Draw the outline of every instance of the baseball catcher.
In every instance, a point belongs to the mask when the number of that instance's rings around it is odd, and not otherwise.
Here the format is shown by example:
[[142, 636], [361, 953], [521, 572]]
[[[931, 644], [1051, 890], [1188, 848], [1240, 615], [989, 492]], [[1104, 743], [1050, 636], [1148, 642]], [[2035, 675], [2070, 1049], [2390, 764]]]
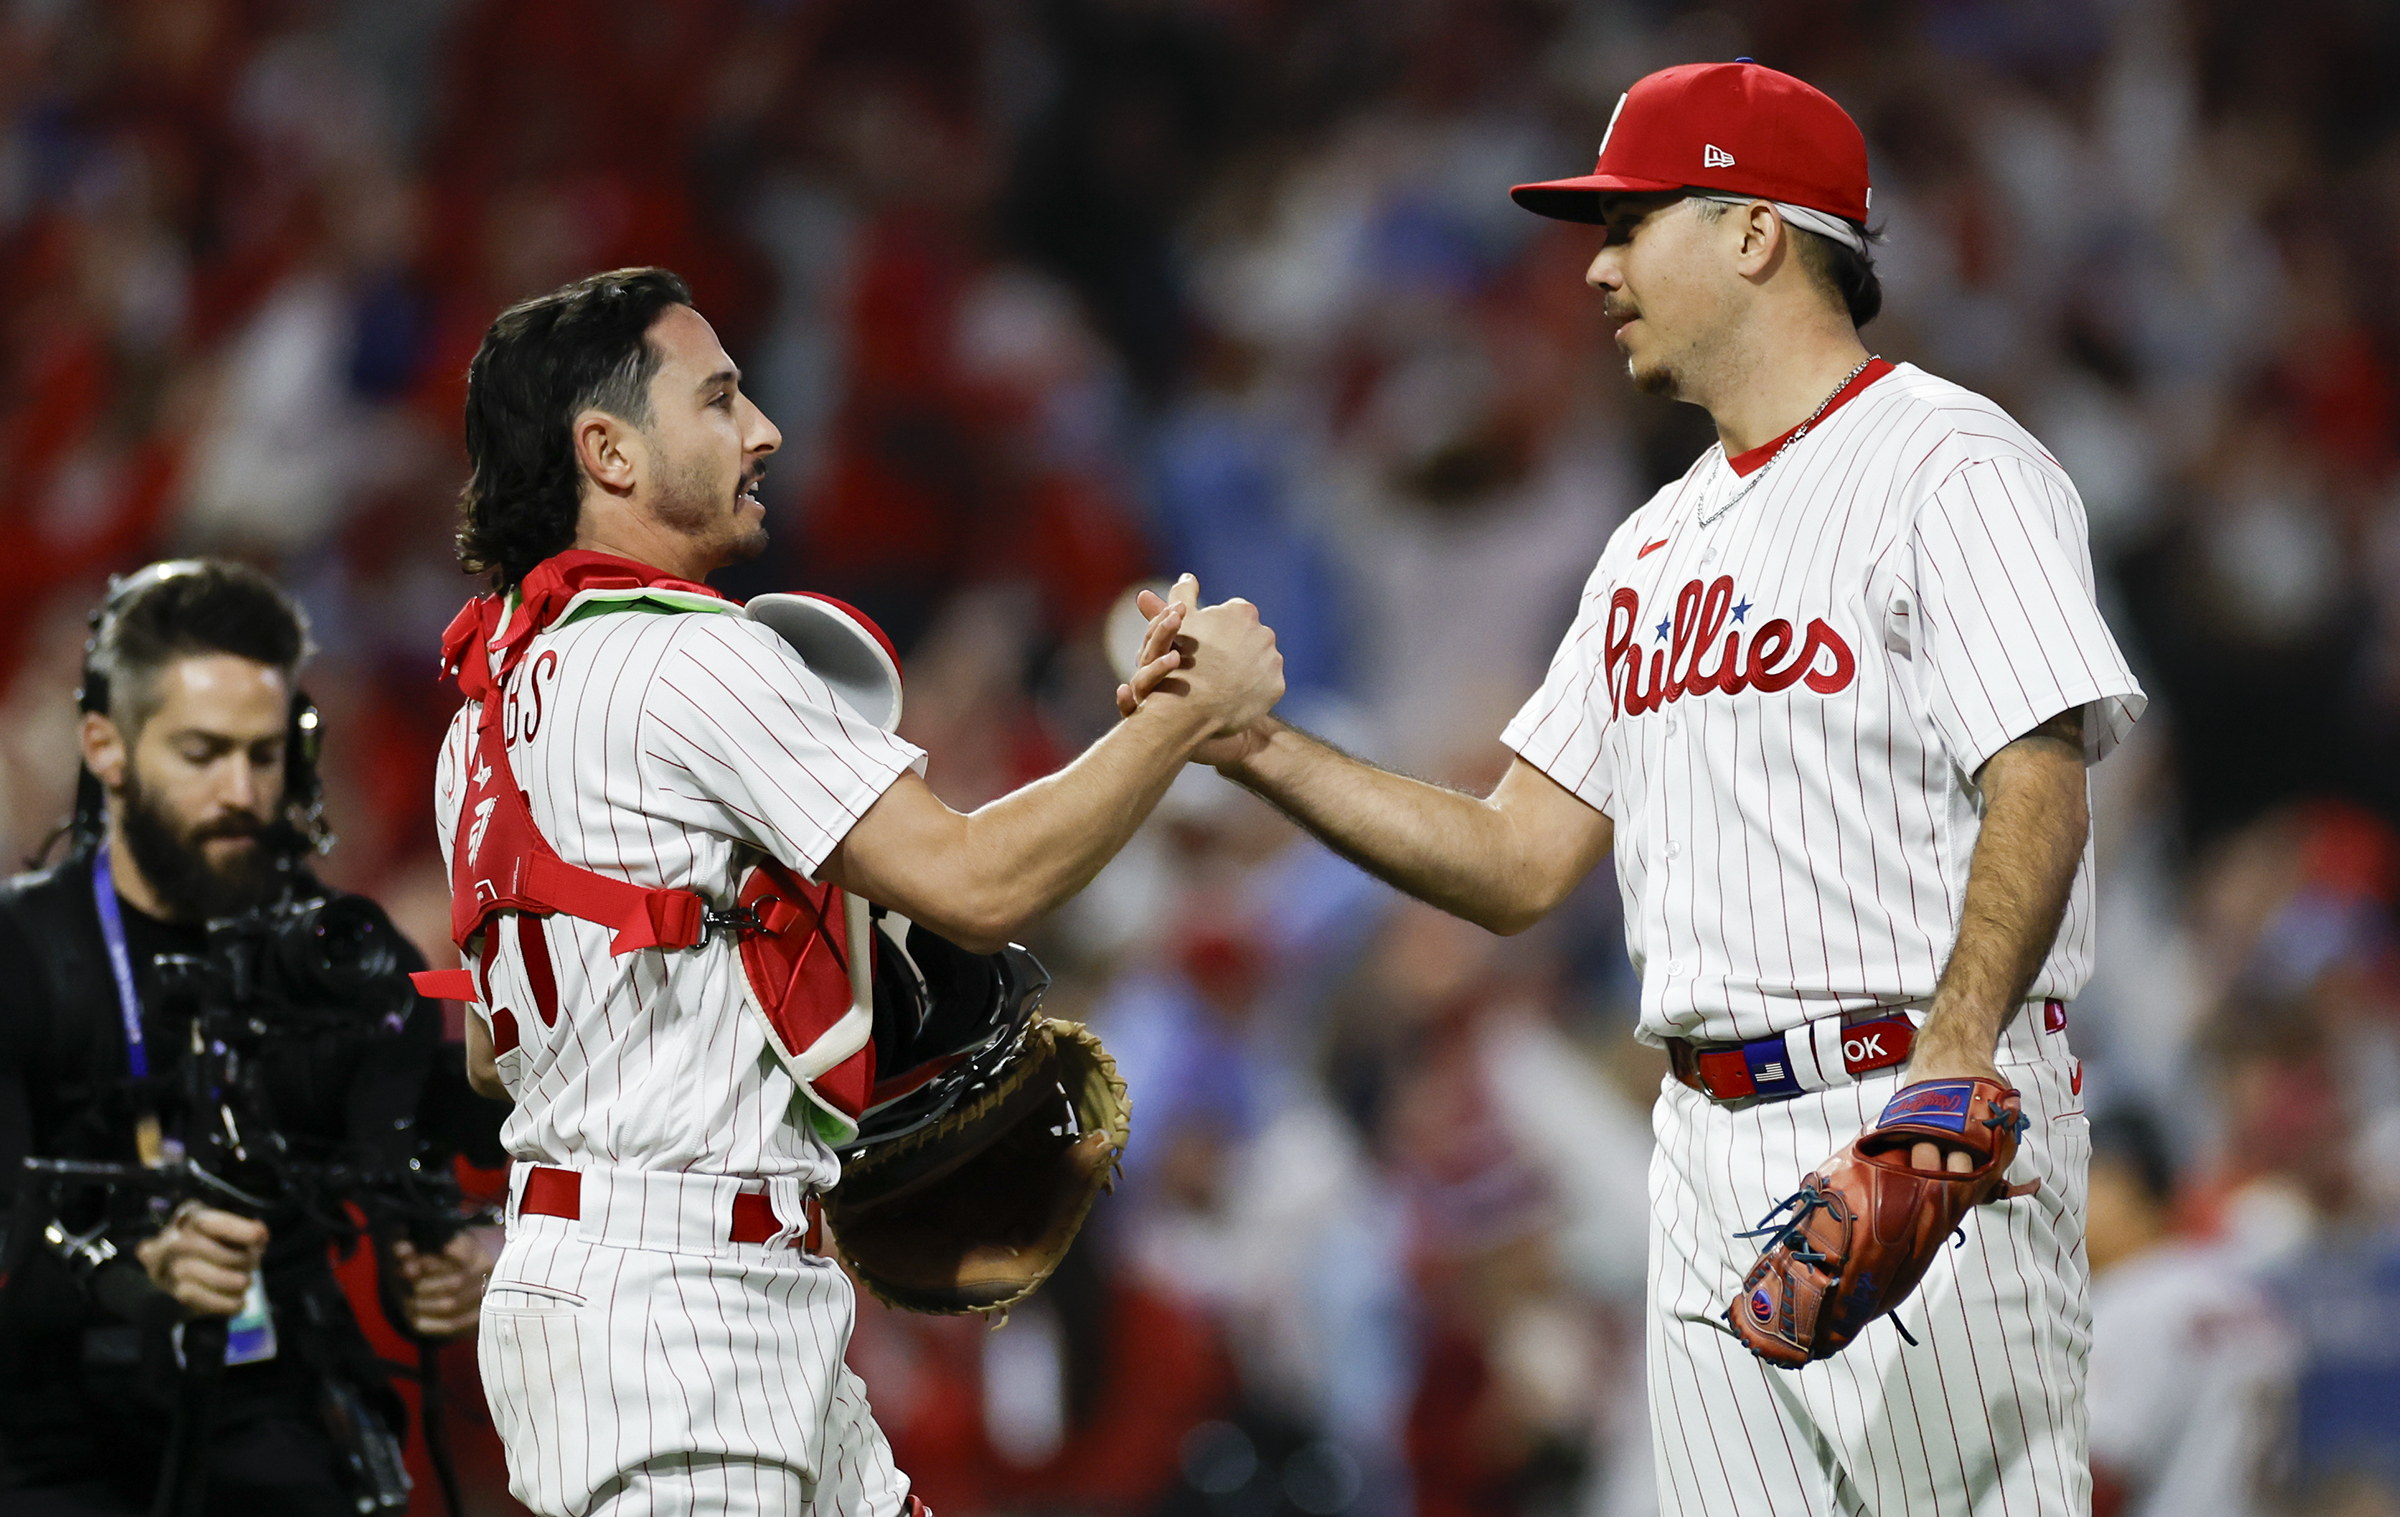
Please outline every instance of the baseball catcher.
[[[1272, 635], [1246, 604], [1198, 609], [1196, 637], [1156, 661], [1177, 683], [1061, 771], [965, 814], [946, 806], [922, 778], [927, 755], [897, 736], [898, 658], [864, 615], [820, 597], [726, 598], [705, 577], [766, 547], [759, 482], [780, 440], [680, 279], [660, 269], [599, 273], [501, 313], [469, 368], [461, 564], [492, 579], [445, 635], [444, 658], [464, 697], [436, 763], [435, 805], [462, 965], [429, 990], [467, 1002], [470, 1077], [513, 1102], [502, 1140], [516, 1162], [478, 1349], [515, 1496], [545, 1515], [685, 1511], [883, 1517], [922, 1510], [844, 1359], [856, 1297], [817, 1225], [851, 1151], [861, 1189], [834, 1216], [869, 1285], [957, 1309], [1014, 1299], [1064, 1246], [1125, 1133], [1100, 1056], [1031, 1014], [1041, 975], [1009, 940], [1088, 882], [1133, 832], [1199, 744], [1262, 715], [1283, 689]], [[1025, 1186], [1030, 1222], [945, 1205], [938, 1190], [982, 1162]], [[929, 1223], [970, 1227], [929, 1269]], [[867, 1197], [882, 1148], [909, 1183]], [[918, 1197], [943, 1215], [910, 1224]]]
[[[1101, 1189], [1110, 1184], [1130, 1128], [1125, 1085], [1097, 1037], [1081, 1026], [1034, 1015], [1050, 980], [1034, 955], [1017, 945], [978, 955], [915, 923], [895, 938], [886, 913], [856, 894], [809, 882], [769, 857], [754, 863], [732, 912], [683, 909], [676, 892], [631, 890], [559, 863], [500, 788], [491, 836], [535, 862], [509, 872], [516, 886], [461, 895], [455, 908], [462, 945], [503, 909], [546, 906], [640, 933], [689, 919], [698, 930], [732, 933], [746, 982], [743, 1003], [810, 1103], [810, 1120], [844, 1160], [843, 1179], [827, 1205], [844, 1259], [883, 1301], [930, 1314], [1004, 1310], [1031, 1293], [1061, 1262]], [[805, 593], [756, 596], [743, 614], [773, 630], [849, 709], [890, 733], [898, 727], [903, 693], [896, 652], [874, 622], [843, 602]], [[484, 761], [504, 777], [509, 769], [496, 718], [486, 716]], [[475, 992], [472, 975], [423, 976], [433, 988]]]

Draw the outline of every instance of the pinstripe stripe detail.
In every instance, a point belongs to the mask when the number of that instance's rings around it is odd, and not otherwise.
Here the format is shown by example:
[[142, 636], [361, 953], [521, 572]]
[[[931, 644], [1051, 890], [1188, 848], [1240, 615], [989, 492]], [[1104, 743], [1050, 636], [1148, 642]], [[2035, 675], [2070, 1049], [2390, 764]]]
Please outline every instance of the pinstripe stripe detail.
[[1720, 1317], [1757, 1250], [1730, 1236], [1787, 1194], [1803, 1174], [1871, 1121], [1897, 1085], [1897, 1074], [1732, 1112], [1668, 1081], [1654, 1114], [1649, 1380], [1661, 1513], [1867, 1513], [1882, 1517], [2062, 1517], [2089, 1512], [2090, 1490], [2082, 1392], [2090, 1319], [2081, 1243], [2087, 1137], [2067, 1079], [2072, 1060], [2063, 1036], [2027, 1033], [2022, 1019], [2003, 1042], [2002, 1070], [2023, 1089], [2032, 1125], [2012, 1176], [2043, 1179], [2039, 1195], [1979, 1210], [1898, 1314], [1925, 1346], [1910, 1350], [1887, 1322], [1873, 1325], [1843, 1353], [1798, 1372], [1770, 1371], [1741, 1350]]
[[[590, 1241], [568, 1220], [529, 1216], [512, 1223], [481, 1330], [478, 1358], [509, 1462], [511, 1493], [541, 1514], [703, 1511], [832, 1517], [896, 1517], [908, 1492], [856, 1378], [842, 1362], [855, 1310], [849, 1282], [830, 1262], [760, 1246], [729, 1245], [718, 1255], [683, 1254]], [[508, 1290], [514, 1280], [582, 1294], [585, 1306]]]
[[[1502, 734], [1504, 744], [1612, 818], [1630, 951], [1643, 979], [1643, 1035], [1748, 1041], [1824, 1015], [1929, 997], [1949, 949], [1980, 820], [1971, 775], [1996, 748], [2070, 706], [2090, 709], [2093, 751], [2105, 754], [2139, 711], [2143, 699], [2095, 606], [2082, 506], [2054, 459], [1987, 400], [1903, 364], [1826, 418], [1739, 507], [1705, 530], [1696, 518], [1732, 477], [1714, 450], [1620, 525], [1604, 551], [1544, 682]], [[1683, 584], [1731, 576], [1751, 633], [1764, 619], [1825, 620], [1854, 652], [1853, 683], [1828, 697], [1797, 684], [1782, 692], [1690, 695], [1638, 715], [1618, 711], [1604, 664], [1611, 596], [1629, 589], [1641, 599], [1634, 647], [1646, 661]], [[2090, 974], [2094, 924], [2088, 851], [2063, 928], [2033, 993], [2070, 999]], [[1643, 559], [1638, 548], [1665, 537], [1670, 545]]]
[[[538, 827], [567, 862], [645, 884], [687, 888], [729, 904], [742, 874], [764, 852], [808, 873], [901, 773], [922, 763], [921, 752], [860, 720], [767, 629], [732, 616], [595, 616], [539, 635], [502, 694], [519, 714], [510, 754]], [[611, 956], [606, 928], [557, 916], [536, 932], [502, 931], [489, 978], [496, 1005], [557, 1007], [555, 1027], [529, 1012], [520, 1017], [520, 1048], [500, 1062], [516, 1100], [502, 1137], [517, 1158], [579, 1167], [593, 1163], [743, 1175], [796, 1175], [821, 1188], [836, 1177], [830, 1155], [788, 1117], [798, 1089], [767, 1049], [764, 1027], [740, 1012], [741, 968], [731, 939], [716, 938], [693, 950]], [[471, 756], [472, 708], [454, 720], [436, 775], [437, 820], [446, 857]], [[527, 948], [546, 942], [552, 975], [528, 974]]]

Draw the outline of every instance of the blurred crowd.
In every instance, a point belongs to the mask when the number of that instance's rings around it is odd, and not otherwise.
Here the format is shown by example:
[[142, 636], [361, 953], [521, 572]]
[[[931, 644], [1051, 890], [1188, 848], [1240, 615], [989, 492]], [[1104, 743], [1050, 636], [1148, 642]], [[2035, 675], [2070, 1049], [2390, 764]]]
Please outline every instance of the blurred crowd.
[[[2103, 1513], [2400, 1512], [2400, 375], [2400, 9], [2348, 0], [1726, 0], [544, 0], [5, 0], [0, 14], [0, 819], [16, 855], [30, 854], [68, 807], [75, 665], [104, 576], [172, 551], [230, 552], [282, 574], [315, 619], [337, 883], [378, 894], [438, 962], [450, 954], [428, 799], [431, 755], [457, 693], [434, 679], [437, 634], [470, 591], [450, 552], [464, 364], [500, 306], [599, 267], [658, 262], [683, 272], [787, 441], [767, 480], [774, 547], [724, 587], [823, 589], [868, 609], [905, 650], [908, 722], [940, 794], [965, 808], [1050, 769], [1113, 719], [1101, 628], [1129, 584], [1176, 570], [1257, 602], [1282, 639], [1295, 718], [1382, 762], [1481, 787], [1609, 529], [1711, 440], [1699, 413], [1628, 393], [1581, 275], [1596, 234], [1518, 212], [1505, 187], [1586, 168], [1620, 90], [1653, 67], [1746, 54], [1826, 88], [1868, 132], [1889, 302], [1869, 344], [1996, 397], [2059, 454], [2085, 496], [2106, 607], [2154, 700], [2132, 742], [2095, 774], [2103, 967], [2071, 1016], [2094, 1121], [2092, 1431]], [[1058, 977], [1051, 1010], [1097, 1024], [1132, 1084], [1136, 1131], [1121, 1184], [1058, 1279], [1000, 1328], [863, 1308], [853, 1354], [903, 1466], [942, 1514], [1457, 1517], [1651, 1510], [1639, 1343], [1648, 1105], [1664, 1060], [1631, 1040], [1635, 994], [1606, 869], [1549, 923], [1506, 942], [1392, 896], [1213, 775], [1190, 773], [1123, 859], [1033, 943]], [[504, 1506], [488, 1456], [472, 1457], [480, 1509]]]

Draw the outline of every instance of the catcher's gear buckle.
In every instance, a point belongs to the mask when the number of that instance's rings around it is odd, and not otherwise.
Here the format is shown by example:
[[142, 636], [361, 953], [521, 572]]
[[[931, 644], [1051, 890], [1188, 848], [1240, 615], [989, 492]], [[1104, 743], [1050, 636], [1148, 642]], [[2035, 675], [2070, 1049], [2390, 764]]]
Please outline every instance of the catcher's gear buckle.
[[738, 935], [756, 934], [766, 930], [756, 912], [747, 906], [722, 910], [710, 909], [703, 913], [703, 928], [705, 933], [730, 931]]

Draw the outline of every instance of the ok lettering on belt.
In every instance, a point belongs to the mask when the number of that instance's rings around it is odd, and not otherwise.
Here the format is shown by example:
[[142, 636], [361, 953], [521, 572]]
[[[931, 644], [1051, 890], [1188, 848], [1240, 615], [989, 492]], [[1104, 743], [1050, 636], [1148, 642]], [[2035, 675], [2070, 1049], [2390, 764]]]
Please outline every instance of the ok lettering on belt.
[[1912, 1050], [1915, 1026], [1905, 1013], [1847, 1022], [1839, 1015], [1821, 1018], [1781, 1034], [1744, 1043], [1700, 1044], [1679, 1037], [1667, 1040], [1676, 1077], [1682, 1083], [1720, 1101], [1747, 1099], [1778, 1100], [1855, 1081], [1860, 1075], [1905, 1062]]

